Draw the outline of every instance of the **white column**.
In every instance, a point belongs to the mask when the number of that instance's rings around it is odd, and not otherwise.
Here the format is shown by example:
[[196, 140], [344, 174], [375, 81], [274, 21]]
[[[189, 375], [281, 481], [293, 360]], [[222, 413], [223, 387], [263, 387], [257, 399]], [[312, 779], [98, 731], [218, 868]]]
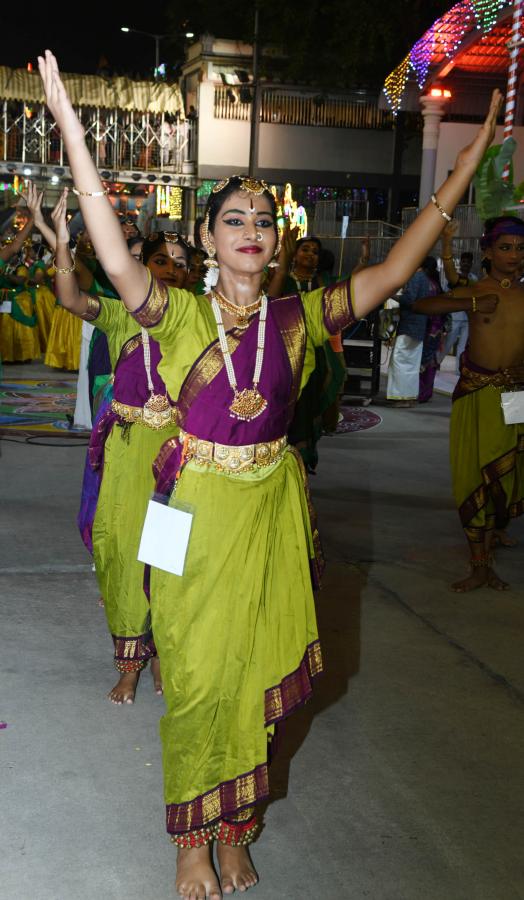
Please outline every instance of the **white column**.
[[441, 120], [444, 114], [446, 100], [441, 97], [434, 97], [430, 95], [425, 95], [420, 98], [424, 120], [423, 136], [422, 159], [419, 193], [419, 208], [422, 209], [428, 202], [435, 187], [434, 183], [435, 177], [437, 152]]

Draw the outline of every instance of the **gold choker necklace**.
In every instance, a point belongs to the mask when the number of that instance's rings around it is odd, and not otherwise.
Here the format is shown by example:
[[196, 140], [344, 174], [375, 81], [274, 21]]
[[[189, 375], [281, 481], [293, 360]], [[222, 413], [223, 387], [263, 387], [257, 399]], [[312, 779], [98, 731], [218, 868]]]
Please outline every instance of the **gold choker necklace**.
[[492, 275], [491, 274], [491, 278], [497, 282], [503, 289], [507, 289], [511, 288], [513, 284], [519, 282], [518, 276], [511, 278], [507, 278], [499, 279]]
[[212, 296], [214, 296], [221, 310], [225, 312], [237, 320], [238, 327], [242, 328], [247, 326], [249, 318], [260, 310], [262, 301], [263, 293], [261, 292], [257, 300], [251, 304], [243, 306], [238, 306], [227, 299], [227, 298], [216, 289], [212, 291]]

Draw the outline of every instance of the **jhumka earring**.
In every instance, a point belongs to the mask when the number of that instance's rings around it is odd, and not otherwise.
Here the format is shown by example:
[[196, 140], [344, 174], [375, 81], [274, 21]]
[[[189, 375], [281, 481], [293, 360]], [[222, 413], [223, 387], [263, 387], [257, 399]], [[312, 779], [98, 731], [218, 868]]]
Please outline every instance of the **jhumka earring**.
[[268, 264], [268, 268], [275, 268], [279, 266], [278, 258], [281, 250], [282, 244], [281, 235], [279, 234], [273, 258]]
[[209, 234], [209, 217], [207, 214], [201, 226], [201, 230], [200, 235], [202, 244], [208, 256], [204, 263], [205, 266], [210, 269], [218, 267], [218, 263], [215, 258], [216, 253], [216, 249], [211, 242]]

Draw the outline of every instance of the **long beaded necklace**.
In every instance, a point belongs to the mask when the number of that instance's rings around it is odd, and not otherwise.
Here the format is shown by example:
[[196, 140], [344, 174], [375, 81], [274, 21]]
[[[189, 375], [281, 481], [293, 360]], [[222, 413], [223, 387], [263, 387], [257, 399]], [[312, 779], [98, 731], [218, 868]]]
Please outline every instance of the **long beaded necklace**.
[[267, 297], [264, 293], [260, 301], [260, 314], [258, 327], [257, 348], [252, 388], [246, 388], [239, 392], [233, 363], [229, 349], [220, 307], [215, 295], [213, 293], [211, 303], [217, 326], [220, 346], [222, 353], [229, 383], [234, 395], [233, 400], [229, 408], [231, 416], [243, 421], [249, 421], [261, 415], [268, 406], [268, 401], [258, 392], [258, 385], [262, 370], [265, 345], [265, 332], [268, 303]]
[[150, 396], [143, 407], [143, 417], [144, 423], [155, 429], [159, 429], [172, 419], [172, 410], [166, 395], [155, 394], [154, 390], [154, 386], [151, 375], [151, 363], [149, 335], [146, 329], [141, 328], [144, 362], [149, 392]]
[[[295, 272], [295, 270], [292, 270], [291, 274], [297, 286], [298, 291], [300, 292], [304, 291], [301, 285], [307, 280], [305, 279], [300, 279], [298, 275]], [[307, 281], [307, 292], [311, 292], [312, 290], [313, 281], [316, 275], [316, 269], [313, 274]]]

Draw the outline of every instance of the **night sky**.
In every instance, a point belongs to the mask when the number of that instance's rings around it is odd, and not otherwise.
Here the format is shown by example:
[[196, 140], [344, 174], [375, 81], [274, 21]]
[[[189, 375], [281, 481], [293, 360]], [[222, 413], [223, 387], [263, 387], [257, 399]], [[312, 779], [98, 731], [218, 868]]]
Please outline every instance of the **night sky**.
[[92, 0], [78, 0], [72, 3], [3, 3], [0, 18], [2, 29], [2, 47], [0, 55], [0, 64], [14, 68], [25, 68], [29, 60], [36, 66], [37, 56], [46, 48], [54, 50], [63, 71], [95, 74], [102, 55], [109, 61], [109, 69], [119, 74], [132, 74], [145, 73], [154, 66], [155, 42], [152, 38], [120, 32], [120, 25], [137, 28], [147, 32], [163, 34], [166, 28], [165, 11], [173, 2], [127, 3], [114, 0], [99, 3]]

